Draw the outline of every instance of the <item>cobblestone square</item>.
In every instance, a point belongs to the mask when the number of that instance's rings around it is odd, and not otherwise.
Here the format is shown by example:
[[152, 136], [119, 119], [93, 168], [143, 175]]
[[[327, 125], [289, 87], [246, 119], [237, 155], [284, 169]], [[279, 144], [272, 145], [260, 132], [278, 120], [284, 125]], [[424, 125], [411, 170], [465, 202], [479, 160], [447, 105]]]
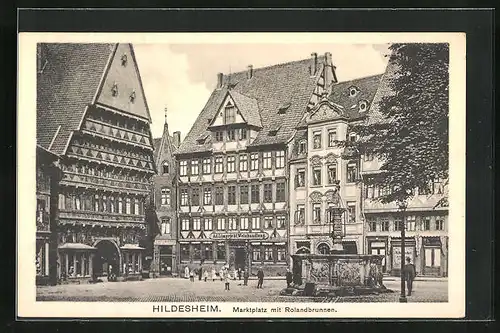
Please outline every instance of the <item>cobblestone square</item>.
[[[231, 281], [229, 292], [224, 290], [224, 282], [219, 280], [199, 281], [191, 282], [187, 279], [173, 278], [162, 278], [131, 282], [106, 282], [95, 284], [44, 286], [37, 287], [37, 301], [72, 301], [95, 302], [197, 302], [201, 301], [214, 302], [350, 302], [398, 302], [400, 282], [396, 279], [388, 280], [384, 284], [395, 292], [386, 294], [330, 298], [320, 297], [303, 297], [279, 296], [280, 292], [286, 285], [284, 280], [265, 280], [263, 289], [256, 289], [257, 280], [250, 280], [248, 286], [243, 286], [242, 281]], [[446, 280], [414, 281], [414, 293], [408, 297], [408, 302], [447, 302], [448, 296], [448, 284]]]

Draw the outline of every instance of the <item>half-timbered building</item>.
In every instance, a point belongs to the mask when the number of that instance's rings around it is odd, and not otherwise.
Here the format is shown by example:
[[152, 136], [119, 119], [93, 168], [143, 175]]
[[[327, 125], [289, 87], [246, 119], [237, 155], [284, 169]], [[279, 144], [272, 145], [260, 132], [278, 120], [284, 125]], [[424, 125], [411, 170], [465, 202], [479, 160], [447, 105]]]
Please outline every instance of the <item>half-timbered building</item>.
[[138, 244], [145, 236], [147, 228], [144, 211], [145, 200], [149, 194], [150, 177], [155, 173], [153, 158], [153, 145], [150, 127], [151, 120], [132, 44], [55, 44], [38, 44], [37, 89], [37, 143], [45, 149], [60, 156], [60, 165], [62, 172], [57, 199], [57, 214], [54, 231], [57, 235], [57, 275], [61, 281], [86, 281], [113, 273], [119, 278], [126, 277], [131, 278], [141, 276], [143, 248]]
[[295, 128], [308, 108], [314, 107], [322, 95], [336, 79], [330, 53], [320, 57], [315, 53], [308, 59], [255, 69], [251, 66], [245, 71], [229, 75], [217, 74], [217, 85], [197, 119], [176, 153], [179, 170], [178, 205], [179, 209], [179, 268], [182, 272], [184, 267], [210, 269], [227, 263], [231, 269], [248, 268], [254, 275], [260, 266], [267, 275], [284, 274], [288, 263], [289, 212], [288, 161], [290, 153], [288, 144], [295, 134]]

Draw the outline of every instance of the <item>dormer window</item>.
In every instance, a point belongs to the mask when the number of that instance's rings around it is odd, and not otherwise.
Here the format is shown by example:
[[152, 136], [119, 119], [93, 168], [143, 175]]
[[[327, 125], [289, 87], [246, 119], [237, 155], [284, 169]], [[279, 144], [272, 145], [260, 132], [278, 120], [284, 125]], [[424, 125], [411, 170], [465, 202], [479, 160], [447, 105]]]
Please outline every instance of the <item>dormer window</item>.
[[288, 109], [291, 105], [291, 103], [286, 103], [282, 105], [281, 105], [278, 110], [278, 114], [285, 114]]
[[111, 92], [113, 97], [116, 97], [118, 94], [118, 87], [116, 82], [115, 82], [112, 87]]
[[282, 126], [277, 125], [279, 126], [276, 126], [270, 129], [268, 133], [269, 136], [276, 136], [278, 132], [281, 127]]
[[168, 162], [164, 162], [162, 166], [162, 173], [164, 174], [168, 174], [169, 172], [169, 166]]
[[366, 111], [368, 106], [368, 105], [367, 101], [364, 100], [360, 102], [359, 105], [359, 111], [362, 112]]
[[121, 58], [121, 65], [125, 67], [127, 64], [127, 55], [125, 54], [123, 54]]
[[223, 140], [223, 131], [218, 131], [216, 132], [215, 133], [215, 140], [218, 142], [222, 142]]
[[136, 98], [136, 94], [134, 89], [129, 97], [131, 103], [134, 103]]
[[359, 91], [359, 89], [357, 87], [353, 86], [349, 88], [349, 96], [352, 97], [356, 96]]
[[305, 140], [303, 140], [299, 142], [298, 149], [298, 153], [300, 154], [304, 154], [306, 152], [307, 144]]

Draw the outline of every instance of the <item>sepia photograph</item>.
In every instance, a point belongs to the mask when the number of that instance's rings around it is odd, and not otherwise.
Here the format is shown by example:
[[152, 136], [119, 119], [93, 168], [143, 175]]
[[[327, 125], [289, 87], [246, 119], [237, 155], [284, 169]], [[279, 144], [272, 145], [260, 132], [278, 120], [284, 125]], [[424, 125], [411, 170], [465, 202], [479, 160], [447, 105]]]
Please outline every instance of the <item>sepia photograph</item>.
[[[26, 130], [21, 143], [29, 163], [24, 170], [33, 174], [20, 180], [32, 206], [17, 207], [28, 218], [18, 220], [18, 291], [32, 314], [64, 316], [74, 306], [100, 317], [99, 307], [120, 306], [115, 316], [131, 316], [126, 307], [141, 306], [136, 315], [161, 316], [320, 316], [351, 315], [359, 305], [358, 317], [380, 316], [387, 304], [387, 315], [412, 315], [406, 306], [417, 306], [424, 316], [440, 316], [436, 308], [460, 315], [464, 305], [464, 182], [460, 178], [465, 167], [462, 131], [466, 108], [459, 106], [465, 96], [465, 35], [457, 34], [323, 34], [280, 34], [252, 33], [247, 39], [228, 34], [173, 34], [130, 36], [126, 34], [26, 34], [20, 36], [20, 90], [26, 89], [25, 108], [18, 111]], [[60, 311], [50, 313], [49, 309], [60, 304]]]

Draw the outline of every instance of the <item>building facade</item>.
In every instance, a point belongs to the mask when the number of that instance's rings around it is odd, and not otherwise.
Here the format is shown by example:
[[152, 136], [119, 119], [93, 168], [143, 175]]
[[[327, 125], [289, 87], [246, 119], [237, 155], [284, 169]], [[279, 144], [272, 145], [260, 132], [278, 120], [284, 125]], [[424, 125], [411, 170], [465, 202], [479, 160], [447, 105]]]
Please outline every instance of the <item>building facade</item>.
[[139, 278], [142, 270], [143, 248], [139, 244], [146, 236], [147, 225], [144, 212], [145, 201], [149, 194], [150, 178], [155, 172], [150, 124], [151, 120], [132, 46], [127, 44], [38, 44], [37, 108], [37, 144], [61, 157], [60, 164], [62, 172], [57, 198], [58, 211], [54, 231], [57, 236], [57, 275], [60, 282], [87, 281], [113, 273], [120, 278]]
[[340, 207], [345, 209], [342, 219], [342, 241], [345, 252], [351, 254], [365, 253], [363, 237], [364, 223], [361, 208], [361, 188], [359, 172], [359, 160], [345, 160], [342, 156], [344, 151], [337, 142], [347, 140], [357, 140], [355, 133], [349, 133], [349, 126], [363, 120], [366, 116], [382, 75], [376, 75], [351, 81], [333, 84], [328, 94], [324, 94], [315, 107], [309, 110], [297, 127], [297, 132], [292, 142], [292, 159], [290, 163], [290, 218], [291, 222], [290, 245], [290, 253], [329, 254], [333, 246], [333, 241], [331, 237], [333, 217], [327, 210], [331, 207], [336, 207], [337, 195], [335, 186], [340, 185], [338, 194], [341, 198]]
[[336, 80], [330, 53], [320, 58], [314, 53], [310, 59], [256, 69], [250, 66], [247, 71], [225, 76], [218, 74], [218, 84], [198, 118], [176, 153], [179, 170], [178, 201], [179, 213], [179, 269], [202, 267], [209, 270], [227, 264], [233, 269], [248, 268], [253, 275], [261, 266], [267, 275], [284, 275], [289, 261], [288, 243], [289, 233], [289, 181], [288, 161], [290, 157], [289, 145], [298, 124], [307, 108], [313, 107], [329, 84]]
[[169, 132], [167, 118], [167, 111], [165, 108], [165, 120], [163, 133], [161, 138], [154, 138], [154, 157], [157, 168], [157, 173], [153, 178], [153, 202], [160, 229], [160, 234], [155, 237], [154, 244], [153, 264], [152, 269], [155, 276], [171, 276], [176, 274], [177, 270], [177, 255], [178, 251], [177, 236], [177, 229], [178, 225], [177, 220], [177, 168], [174, 153], [179, 146], [181, 133], [177, 131], [171, 136]]
[[57, 247], [55, 235], [55, 224], [57, 212], [57, 202], [58, 184], [60, 175], [59, 164], [59, 157], [37, 144], [36, 157], [36, 261], [36, 285], [43, 285], [50, 284], [52, 285], [57, 283], [57, 267], [56, 263], [57, 257]]

